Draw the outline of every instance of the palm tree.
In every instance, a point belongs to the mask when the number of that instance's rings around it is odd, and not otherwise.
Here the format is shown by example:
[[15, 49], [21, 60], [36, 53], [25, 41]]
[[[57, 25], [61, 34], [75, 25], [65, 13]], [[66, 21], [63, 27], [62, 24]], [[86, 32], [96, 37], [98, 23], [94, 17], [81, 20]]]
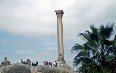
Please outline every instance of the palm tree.
[[[113, 24], [107, 24], [106, 26], [102, 25], [101, 24], [100, 28], [97, 28], [93, 25], [90, 26], [91, 30], [91, 32], [89, 31], [84, 32], [86, 33], [80, 33], [79, 36], [81, 36], [84, 41], [85, 39], [85, 43], [80, 45], [81, 44], [75, 44], [72, 49], [72, 51], [78, 52], [77, 53], [77, 54], [75, 58], [74, 59], [74, 65], [76, 66], [80, 66], [79, 69], [82, 73], [112, 73], [116, 72], [116, 60], [115, 62], [116, 58], [116, 35], [115, 38], [112, 40], [110, 40], [110, 38], [113, 34]], [[114, 65], [113, 67], [111, 66]]]

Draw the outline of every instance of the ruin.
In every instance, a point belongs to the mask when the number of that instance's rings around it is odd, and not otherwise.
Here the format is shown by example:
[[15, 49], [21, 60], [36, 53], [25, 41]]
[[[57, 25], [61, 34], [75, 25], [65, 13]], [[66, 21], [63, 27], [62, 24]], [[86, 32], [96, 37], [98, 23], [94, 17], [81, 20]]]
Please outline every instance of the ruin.
[[62, 18], [64, 13], [63, 10], [55, 10], [57, 17], [57, 34], [58, 48], [58, 61], [57, 59], [58, 64], [65, 64], [66, 63], [64, 59], [64, 52], [63, 39], [63, 25]]

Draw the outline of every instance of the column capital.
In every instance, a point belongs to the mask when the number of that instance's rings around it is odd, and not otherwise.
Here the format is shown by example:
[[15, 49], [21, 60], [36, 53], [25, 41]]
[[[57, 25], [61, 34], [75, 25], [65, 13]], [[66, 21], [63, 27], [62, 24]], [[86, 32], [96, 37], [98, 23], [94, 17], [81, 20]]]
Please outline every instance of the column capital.
[[64, 13], [63, 10], [55, 10], [57, 17], [58, 18], [62, 18]]

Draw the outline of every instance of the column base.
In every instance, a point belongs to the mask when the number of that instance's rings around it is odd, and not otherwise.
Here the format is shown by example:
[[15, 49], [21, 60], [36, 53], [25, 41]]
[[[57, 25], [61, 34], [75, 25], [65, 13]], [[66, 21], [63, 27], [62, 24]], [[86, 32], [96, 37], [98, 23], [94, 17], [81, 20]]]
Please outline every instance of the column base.
[[70, 69], [72, 68], [68, 65], [67, 65], [65, 60], [61, 61], [62, 60], [57, 60], [57, 67], [69, 69]]
[[71, 71], [68, 73], [78, 73], [68, 65], [67, 65], [65, 60], [61, 61], [63, 60], [57, 60], [57, 67], [63, 69], [67, 69]]
[[60, 64], [66, 64], [66, 61], [64, 60], [57, 60], [57, 63]]

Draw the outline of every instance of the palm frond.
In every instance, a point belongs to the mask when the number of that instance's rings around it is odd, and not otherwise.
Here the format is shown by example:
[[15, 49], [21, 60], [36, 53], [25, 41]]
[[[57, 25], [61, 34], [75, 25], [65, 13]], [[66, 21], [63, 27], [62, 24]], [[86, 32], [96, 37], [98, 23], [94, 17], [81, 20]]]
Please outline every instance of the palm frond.
[[94, 25], [90, 25], [90, 27], [92, 31], [92, 33], [97, 33], [98, 29], [97, 28], [96, 29]]
[[83, 40], [90, 41], [91, 40], [88, 34], [89, 33], [80, 33], [79, 36], [81, 36]]
[[82, 51], [78, 53], [77, 57], [79, 57], [88, 56], [88, 52], [86, 51]]
[[71, 50], [72, 52], [76, 51], [84, 49], [83, 48], [83, 46], [79, 44], [76, 43], [72, 48]]
[[100, 35], [104, 38], [108, 38], [112, 35], [113, 31], [113, 24], [109, 25], [108, 23], [106, 26], [102, 25], [100, 27]]

